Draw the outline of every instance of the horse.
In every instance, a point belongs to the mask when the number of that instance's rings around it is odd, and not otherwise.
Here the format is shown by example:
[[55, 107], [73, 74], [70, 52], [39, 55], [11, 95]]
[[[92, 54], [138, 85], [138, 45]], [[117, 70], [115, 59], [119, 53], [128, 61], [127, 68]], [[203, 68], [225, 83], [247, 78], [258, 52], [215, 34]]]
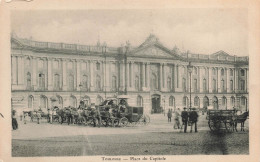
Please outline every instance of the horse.
[[246, 120], [249, 115], [249, 111], [248, 111], [244, 112], [244, 113], [240, 115], [236, 115], [234, 118], [234, 119], [233, 123], [234, 121], [233, 127], [234, 125], [233, 131], [235, 129], [237, 133], [237, 123], [241, 123], [241, 131], [245, 131], [244, 128], [244, 124]]

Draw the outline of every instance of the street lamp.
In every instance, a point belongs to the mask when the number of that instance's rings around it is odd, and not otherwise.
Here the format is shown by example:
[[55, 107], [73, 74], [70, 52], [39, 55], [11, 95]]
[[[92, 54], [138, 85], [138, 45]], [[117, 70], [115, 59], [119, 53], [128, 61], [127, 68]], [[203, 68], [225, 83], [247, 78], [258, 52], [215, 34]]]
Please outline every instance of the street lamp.
[[193, 68], [193, 65], [192, 67], [191, 62], [189, 62], [189, 66], [188, 64], [187, 68], [190, 75], [190, 109], [192, 105], [191, 102], [191, 76]]
[[81, 83], [79, 84], [80, 90], [80, 99], [81, 101], [81, 96], [82, 88], [82, 84]]

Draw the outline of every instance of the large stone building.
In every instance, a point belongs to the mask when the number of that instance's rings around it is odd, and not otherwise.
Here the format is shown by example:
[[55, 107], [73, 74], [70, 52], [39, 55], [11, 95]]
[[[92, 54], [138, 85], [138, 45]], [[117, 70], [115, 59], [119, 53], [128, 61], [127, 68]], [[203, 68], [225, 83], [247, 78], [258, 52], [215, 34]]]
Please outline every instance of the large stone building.
[[[229, 109], [235, 107], [242, 110], [248, 110], [248, 57], [242, 57], [232, 56], [222, 51], [217, 52], [209, 55], [197, 54], [193, 54], [189, 52], [181, 53], [176, 47], [172, 50], [168, 49], [160, 43], [156, 36], [151, 35], [138, 47], [131, 47], [130, 43], [117, 48], [107, 47], [105, 43], [101, 45], [99, 42], [96, 46], [32, 41], [29, 39], [22, 39], [13, 35], [11, 39], [12, 91], [12, 107], [15, 109], [19, 108], [46, 109], [56, 105], [60, 107], [71, 106], [77, 107], [82, 98], [86, 104], [94, 103], [98, 104], [108, 97], [112, 97], [122, 94], [130, 95], [129, 104], [135, 106], [144, 106], [146, 112], [157, 112], [160, 106], [164, 109], [182, 107], [189, 107], [190, 101], [190, 84], [191, 86], [191, 96], [192, 106], [199, 107], [212, 106], [216, 109]], [[193, 67], [191, 77], [188, 71], [189, 61]]]

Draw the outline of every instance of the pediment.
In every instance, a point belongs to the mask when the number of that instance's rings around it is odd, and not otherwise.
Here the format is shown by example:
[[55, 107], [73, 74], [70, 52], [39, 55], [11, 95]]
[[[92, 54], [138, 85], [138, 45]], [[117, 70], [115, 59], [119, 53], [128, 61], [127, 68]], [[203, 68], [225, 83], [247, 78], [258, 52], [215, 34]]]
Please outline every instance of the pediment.
[[214, 56], [225, 56], [223, 57], [231, 56], [229, 54], [224, 51], [220, 50], [222, 51], [219, 51], [215, 53], [211, 54]]
[[21, 43], [17, 40], [15, 39], [11, 39], [11, 48], [19, 48], [23, 47]]
[[147, 57], [162, 58], [168, 58], [175, 59], [173, 58], [177, 59], [178, 57], [169, 50], [164, 47], [161, 47], [156, 45], [152, 45], [144, 48], [139, 48], [135, 50], [131, 53], [131, 56]]

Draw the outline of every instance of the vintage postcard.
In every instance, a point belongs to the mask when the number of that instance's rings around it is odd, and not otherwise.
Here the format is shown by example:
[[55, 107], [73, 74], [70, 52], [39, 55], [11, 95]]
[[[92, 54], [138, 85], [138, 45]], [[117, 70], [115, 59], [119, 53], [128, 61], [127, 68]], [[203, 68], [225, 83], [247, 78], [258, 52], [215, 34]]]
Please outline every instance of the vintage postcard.
[[151, 161], [155, 162], [172, 161], [259, 161], [259, 147], [260, 143], [259, 128], [259, 67], [260, 3], [256, 1], [247, 2], [217, 1], [211, 3], [199, 2], [195, 5], [192, 1], [185, 3], [170, 1], [161, 2], [157, 1], [116, 1], [112, 2], [102, 1], [93, 2], [87, 1], [32, 1], [0, 0], [1, 46], [1, 116], [0, 161], [75, 161]]

